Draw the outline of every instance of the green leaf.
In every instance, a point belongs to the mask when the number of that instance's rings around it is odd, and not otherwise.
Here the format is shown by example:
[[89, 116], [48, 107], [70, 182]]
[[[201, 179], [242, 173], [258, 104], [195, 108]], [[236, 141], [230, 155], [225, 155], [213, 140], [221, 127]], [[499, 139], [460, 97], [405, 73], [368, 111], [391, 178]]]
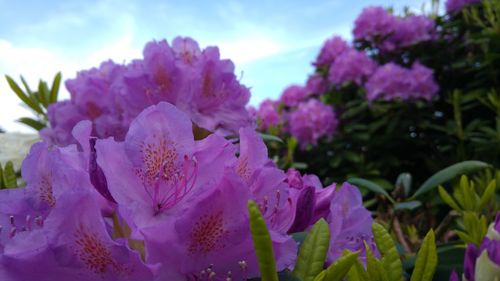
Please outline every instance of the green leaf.
[[17, 178], [13, 165], [12, 161], [7, 161], [3, 170], [3, 183], [6, 188], [13, 188], [17, 187]]
[[391, 203], [395, 203], [394, 199], [390, 196], [384, 188], [377, 184], [371, 181], [365, 179], [359, 178], [350, 178], [349, 177], [348, 182], [359, 187], [363, 187], [375, 193], [381, 194], [388, 198]]
[[370, 281], [389, 281], [387, 271], [388, 269], [383, 266], [381, 262], [374, 257], [371, 251], [369, 246], [365, 244], [367, 261], [367, 272], [370, 278]]
[[34, 119], [26, 117], [21, 117], [23, 118], [20, 118], [16, 121], [22, 123], [38, 131], [46, 127], [46, 124]]
[[382, 257], [381, 261], [384, 267], [387, 271], [388, 276], [390, 281], [398, 281], [403, 280], [403, 276], [402, 265], [395, 243], [390, 235], [383, 226], [377, 223], [372, 223], [372, 229], [375, 241], [378, 249]]
[[27, 105], [36, 112], [40, 114], [44, 114], [38, 103], [33, 100], [24, 93], [13, 79], [7, 75], [5, 75], [5, 77], [10, 87], [19, 98]]
[[55, 77], [52, 84], [51, 88], [50, 93], [49, 103], [54, 103], [57, 101], [59, 89], [60, 88], [61, 76], [61, 72], [58, 72]]
[[341, 281], [347, 274], [358, 258], [359, 253], [355, 252], [344, 252], [344, 255], [338, 259], [333, 263], [325, 270], [325, 274], [324, 281]]
[[45, 108], [47, 108], [49, 103], [51, 93], [50, 92], [47, 85], [44, 81], [40, 80], [39, 82], [38, 89], [38, 96], [41, 103]]
[[411, 174], [407, 173], [401, 173], [398, 177], [396, 181], [396, 186], [402, 186], [405, 194], [408, 197], [411, 190], [412, 181], [412, 177]]
[[364, 269], [363, 265], [358, 259], [353, 265], [349, 271], [347, 275], [347, 281], [369, 281], [371, 280], [369, 276], [367, 271]]
[[448, 192], [441, 186], [439, 186], [438, 189], [441, 199], [452, 208], [457, 211], [461, 213], [461, 209]]
[[496, 180], [492, 180], [489, 184], [481, 197], [481, 198], [478, 205], [478, 209], [480, 212], [483, 208], [487, 207], [486, 206], [491, 200], [494, 197], [496, 189]]
[[274, 141], [278, 142], [283, 143], [285, 142], [280, 138], [277, 136], [269, 134], [259, 133], [259, 134], [264, 141]]
[[21, 74], [20, 78], [29, 96], [33, 96], [33, 93], [30, 88], [28, 84], [25, 80], [23, 76]]
[[321, 219], [315, 223], [310, 232], [305, 239], [301, 246], [296, 264], [293, 273], [293, 275], [304, 281], [313, 281], [316, 276], [322, 271], [329, 246], [330, 234], [328, 225], [324, 219]]
[[424, 239], [421, 246], [420, 250], [418, 252], [416, 260], [415, 268], [412, 274], [410, 281], [431, 281], [435, 271], [438, 262], [438, 258], [436, 250], [435, 237], [432, 228], [427, 234]]
[[415, 201], [417, 200], [413, 201], [410, 201], [397, 203], [394, 205], [394, 209], [397, 210], [413, 210], [421, 206], [423, 204], [419, 201]]
[[0, 189], [6, 188], [5, 187], [3, 181], [3, 168], [1, 162], [0, 165]]
[[248, 203], [248, 207], [250, 218], [250, 226], [251, 234], [257, 258], [262, 281], [278, 281], [278, 277], [276, 267], [271, 238], [263, 217], [257, 205], [254, 201], [250, 200]]
[[472, 173], [492, 166], [488, 164], [480, 161], [471, 160], [469, 161], [464, 161], [450, 166], [438, 172], [426, 180], [418, 189], [412, 197], [413, 198], [417, 197], [430, 191], [437, 186], [453, 179], [459, 175], [464, 174]]

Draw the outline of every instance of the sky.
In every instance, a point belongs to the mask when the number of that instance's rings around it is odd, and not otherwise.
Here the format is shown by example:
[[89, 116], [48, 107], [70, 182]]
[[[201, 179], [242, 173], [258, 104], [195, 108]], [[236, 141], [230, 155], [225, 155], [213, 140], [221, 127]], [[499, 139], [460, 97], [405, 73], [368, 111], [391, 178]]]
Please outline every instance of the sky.
[[[421, 11], [424, 0], [312, 0], [304, 1], [284, 0], [252, 1], [209, 0], [189, 1], [144, 1], [122, 0], [86, 1], [82, 0], [70, 1], [0, 0], [0, 127], [9, 132], [34, 132], [29, 128], [14, 121], [20, 117], [32, 115], [10, 90], [4, 78], [6, 74], [19, 81], [19, 75], [23, 75], [33, 89], [39, 79], [51, 81], [56, 72], [61, 71], [64, 79], [75, 78], [77, 71], [97, 66], [103, 61], [111, 59], [117, 62], [127, 62], [142, 55], [142, 48], [148, 41], [166, 39], [169, 43], [177, 36], [188, 36], [197, 40], [202, 48], [215, 45], [219, 47], [223, 58], [231, 59], [236, 64], [236, 74], [246, 86], [250, 87], [252, 93], [251, 104], [256, 105], [265, 98], [277, 98], [285, 87], [291, 84], [303, 84], [313, 70], [311, 63], [316, 57], [323, 42], [332, 35], [340, 35], [349, 41], [354, 21], [363, 8], [372, 5], [391, 6], [400, 12], [405, 5], [416, 11]], [[63, 86], [59, 97], [64, 100], [70, 96]]]

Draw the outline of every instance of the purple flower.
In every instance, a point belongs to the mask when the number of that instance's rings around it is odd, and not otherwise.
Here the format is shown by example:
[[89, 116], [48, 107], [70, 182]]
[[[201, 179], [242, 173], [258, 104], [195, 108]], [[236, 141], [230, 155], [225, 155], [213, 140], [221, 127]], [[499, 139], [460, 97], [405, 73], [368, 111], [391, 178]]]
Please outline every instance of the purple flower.
[[465, 7], [470, 5], [477, 4], [481, 3], [481, 0], [447, 0], [445, 4], [446, 11], [448, 14], [452, 14], [460, 11]]
[[459, 277], [458, 276], [458, 275], [455, 270], [453, 270], [450, 276], [450, 277], [449, 281], [460, 281]]
[[62, 146], [77, 142], [71, 135], [72, 128], [81, 120], [92, 120], [92, 135], [100, 139], [111, 137], [120, 142], [124, 139], [131, 121], [147, 107], [165, 101], [173, 104], [189, 115], [190, 119], [199, 127], [225, 135], [237, 133], [239, 128], [255, 125], [246, 109], [250, 94], [249, 89], [240, 83], [234, 73], [234, 64], [229, 60], [220, 59], [217, 47], [208, 47], [202, 51], [194, 39], [178, 37], [174, 39], [172, 47], [165, 41], [151, 41], [144, 48], [143, 59], [135, 60], [126, 65], [118, 65], [110, 61], [102, 63], [101, 67], [79, 72], [76, 78], [67, 81], [66, 85], [71, 94], [71, 100], [59, 102], [49, 107], [49, 114], [50, 127], [41, 132], [43, 138], [51, 143]]
[[280, 98], [280, 102], [287, 106], [292, 107], [297, 106], [307, 95], [307, 89], [302, 86], [298, 85], [291, 85], [286, 88], [283, 92]]
[[390, 43], [398, 47], [407, 47], [420, 42], [431, 41], [436, 38], [436, 30], [435, 21], [427, 16], [415, 15], [404, 17], [399, 19], [396, 31], [390, 39]]
[[388, 11], [382, 7], [368, 7], [363, 10], [356, 20], [353, 32], [355, 40], [363, 40], [367, 41], [380, 50], [385, 51], [393, 51], [399, 48], [406, 47], [422, 42], [434, 40], [436, 37], [435, 21], [425, 16], [418, 16], [412, 15], [404, 17], [397, 17], [393, 15]]
[[356, 19], [354, 24], [353, 35], [356, 40], [365, 40], [371, 42], [378, 42], [389, 37], [391, 35], [396, 31], [398, 19], [383, 7], [374, 6], [364, 8], [360, 15]]
[[275, 127], [279, 125], [281, 121], [280, 113], [278, 111], [278, 106], [276, 102], [269, 99], [266, 99], [261, 103], [257, 112], [258, 121], [260, 122], [260, 126], [259, 127], [264, 130], [265, 130], [271, 127], [271, 126]]
[[289, 116], [288, 123], [290, 133], [297, 139], [303, 148], [309, 144], [316, 144], [318, 139], [325, 137], [331, 137], [336, 129], [338, 122], [331, 106], [326, 105], [315, 99], [311, 99], [307, 101], [300, 103], [295, 111], [291, 112]]
[[370, 212], [362, 206], [362, 195], [357, 188], [345, 182], [334, 194], [330, 206], [330, 214], [327, 221], [330, 226], [331, 237], [330, 247], [327, 258], [329, 262], [332, 262], [342, 255], [343, 250], [360, 251], [362, 255], [365, 253], [365, 242], [369, 245], [375, 253], [377, 253], [371, 230], [371, 226], [373, 221]]
[[378, 68], [368, 81], [366, 85], [367, 95], [367, 99], [371, 101], [379, 99], [387, 100], [400, 99], [405, 100], [422, 98], [427, 100], [431, 100], [436, 95], [438, 88], [433, 76], [433, 71], [417, 62], [413, 64], [412, 69], [404, 68], [394, 63], [388, 63]]
[[331, 64], [329, 72], [329, 81], [334, 84], [340, 85], [346, 82], [352, 81], [358, 85], [362, 85], [375, 69], [376, 66], [374, 62], [363, 52], [352, 49], [349, 49], [338, 56], [335, 61]]
[[469, 244], [466, 249], [464, 259], [464, 277], [469, 281], [474, 281], [475, 269], [477, 257], [478, 257], [480, 252], [479, 253], [477, 249], [473, 244]]
[[328, 90], [328, 83], [326, 79], [322, 76], [317, 74], [316, 74], [309, 76], [309, 77], [306, 83], [306, 90], [308, 94], [313, 95], [322, 95], [322, 94], [327, 92]]
[[349, 48], [348, 43], [340, 37], [336, 36], [326, 40], [314, 64], [314, 65], [318, 67], [323, 66], [329, 67], [330, 64], [343, 52]]

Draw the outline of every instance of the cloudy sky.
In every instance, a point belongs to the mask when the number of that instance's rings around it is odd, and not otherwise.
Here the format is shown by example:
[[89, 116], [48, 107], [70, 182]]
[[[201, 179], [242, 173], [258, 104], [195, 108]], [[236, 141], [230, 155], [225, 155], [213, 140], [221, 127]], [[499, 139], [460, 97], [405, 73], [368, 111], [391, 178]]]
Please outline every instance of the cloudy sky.
[[[303, 83], [312, 69], [311, 64], [324, 40], [335, 33], [349, 39], [354, 20], [363, 7], [371, 5], [393, 6], [399, 12], [405, 6], [421, 11], [423, 0], [320, 0], [232, 1], [228, 0], [210, 1], [138, 1], [128, 0], [82, 1], [62, 1], [58, 0], [38, 1], [0, 0], [0, 127], [8, 131], [32, 132], [14, 120], [22, 116], [30, 116], [30, 112], [21, 106], [15, 95], [11, 93], [3, 76], [7, 74], [17, 79], [21, 73], [33, 86], [40, 79], [51, 80], [57, 71], [62, 71], [64, 78], [73, 78], [78, 70], [98, 66], [101, 61], [112, 59], [117, 62], [126, 62], [141, 56], [142, 47], [151, 39], [166, 39], [170, 42], [177, 35], [193, 37], [201, 46], [218, 45], [223, 57], [232, 59], [236, 64], [238, 76], [242, 77], [241, 82], [252, 89], [252, 104], [257, 104], [266, 97], [277, 97], [283, 88], [292, 83]], [[62, 88], [61, 98], [68, 98], [68, 93]]]

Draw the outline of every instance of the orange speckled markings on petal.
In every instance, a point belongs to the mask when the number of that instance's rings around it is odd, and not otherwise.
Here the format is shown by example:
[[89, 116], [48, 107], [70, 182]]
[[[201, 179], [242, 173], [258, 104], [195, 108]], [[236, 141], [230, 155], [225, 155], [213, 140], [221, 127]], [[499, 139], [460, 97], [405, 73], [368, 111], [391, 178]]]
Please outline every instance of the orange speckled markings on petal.
[[226, 232], [224, 229], [223, 212], [219, 211], [220, 212], [213, 213], [209, 215], [202, 215], [194, 225], [191, 235], [190, 243], [187, 251], [191, 254], [206, 254], [216, 249], [224, 248], [225, 244], [222, 244], [222, 239]]
[[236, 173], [246, 180], [248, 181], [249, 180], [251, 176], [251, 172], [249, 167], [248, 166], [248, 159], [245, 155], [244, 157], [240, 157], [239, 161], [236, 166]]
[[165, 90], [167, 91], [170, 90], [172, 82], [171, 83], [171, 79], [164, 68], [161, 67], [155, 71], [154, 75], [154, 79], [157, 84], [160, 91]]
[[144, 170], [140, 169], [139, 172], [139, 176], [144, 180], [150, 184], [154, 183], [159, 176], [168, 181], [175, 181], [178, 172], [176, 165], [177, 153], [172, 142], [168, 141], [163, 137], [161, 137], [158, 142], [154, 143], [142, 144], [141, 151], [143, 155]]
[[94, 233], [90, 232], [80, 225], [80, 228], [75, 232], [76, 254], [89, 270], [97, 274], [103, 274], [110, 270], [120, 274], [128, 274], [130, 270], [128, 270], [114, 260], [109, 249], [104, 244], [100, 238]]
[[38, 185], [38, 188], [40, 199], [45, 202], [51, 207], [53, 207], [54, 206], [56, 202], [55, 198], [53, 194], [52, 183], [52, 178], [50, 174], [43, 175]]

